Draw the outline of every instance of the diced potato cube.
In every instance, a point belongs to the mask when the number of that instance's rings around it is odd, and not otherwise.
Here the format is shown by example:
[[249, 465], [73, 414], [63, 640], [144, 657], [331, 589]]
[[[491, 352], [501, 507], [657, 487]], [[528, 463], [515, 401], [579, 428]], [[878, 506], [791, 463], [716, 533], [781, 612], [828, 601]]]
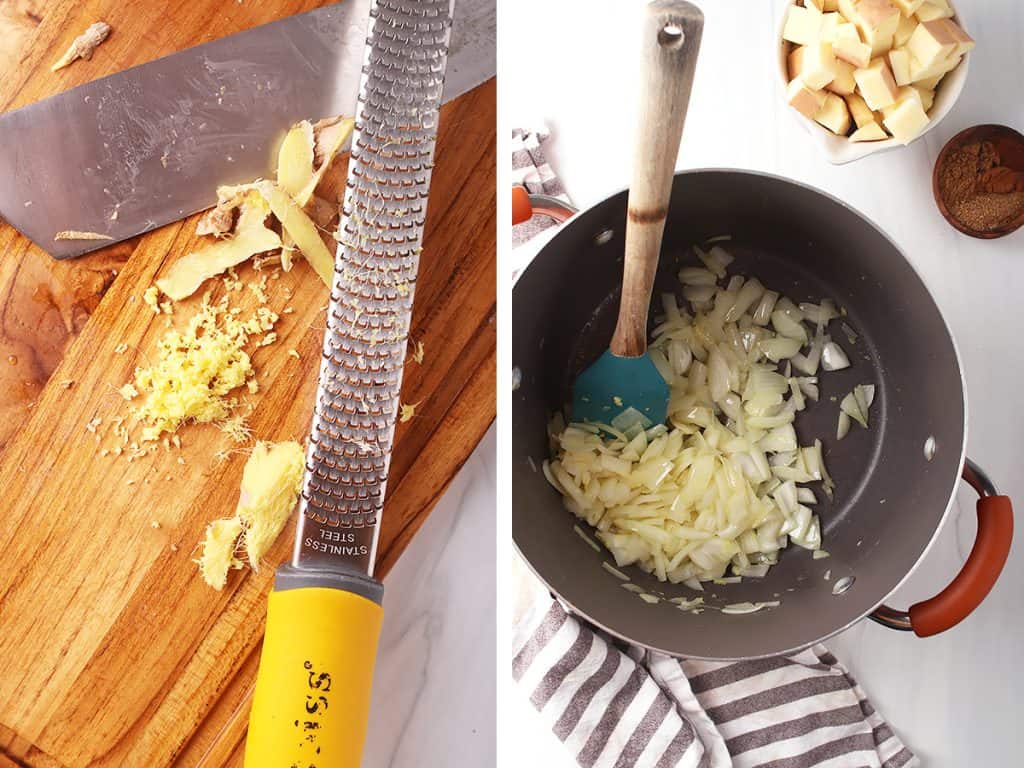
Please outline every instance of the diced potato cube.
[[831, 43], [819, 42], [804, 47], [800, 60], [800, 76], [807, 86], [813, 89], [820, 89], [832, 82], [837, 73], [836, 61]]
[[809, 118], [813, 118], [824, 103], [825, 94], [818, 90], [809, 88], [799, 77], [790, 82], [787, 88], [787, 103]]
[[844, 97], [849, 110], [857, 127], [860, 128], [877, 122], [873, 112], [864, 101], [862, 97], [857, 94], [851, 94]]
[[813, 5], [818, 10], [824, 12], [835, 12], [838, 8], [838, 0], [806, 0], [805, 5]]
[[841, 95], [846, 95], [854, 93], [856, 86], [856, 82], [853, 76], [854, 66], [845, 61], [840, 60], [836, 60], [835, 65], [836, 74], [834, 78], [826, 87], [831, 92]]
[[889, 63], [895, 81], [898, 86], [904, 86], [911, 83], [910, 67], [911, 55], [907, 50], [900, 48], [894, 48], [888, 52]]
[[824, 126], [837, 135], [846, 135], [850, 127], [850, 116], [845, 102], [842, 97], [832, 93], [828, 93], [821, 108], [814, 116], [814, 120]]
[[945, 73], [941, 73], [925, 79], [921, 79], [913, 82], [916, 87], [927, 90], [933, 91], [937, 88], [938, 84], [945, 75]]
[[855, 7], [856, 5], [856, 0], [837, 0], [838, 8], [839, 12], [848, 22], [854, 22], [857, 15]]
[[805, 6], [813, 6], [820, 11], [824, 11], [824, 0], [805, 0]]
[[855, 70], [854, 75], [862, 97], [868, 106], [873, 110], [881, 109], [895, 102], [897, 94], [897, 86], [890, 70], [884, 58], [879, 57], [871, 61], [868, 67]]
[[942, 18], [950, 18], [954, 15], [953, 10], [949, 3], [944, 0], [926, 0], [915, 13], [916, 18], [921, 22], [930, 21]]
[[923, 66], [915, 57], [911, 56], [911, 78], [912, 82], [927, 81], [936, 76], [942, 76], [956, 68], [960, 61], [960, 57], [952, 55], [944, 59], [939, 60], [929, 67]]
[[834, 33], [832, 42], [842, 39], [846, 39], [861, 43], [860, 37], [855, 24], [851, 22], [842, 22], [836, 26]]
[[871, 46], [861, 42], [858, 37], [856, 40], [845, 38], [836, 39], [833, 44], [833, 52], [837, 58], [849, 63], [858, 68], [863, 68], [869, 65], [871, 58]]
[[853, 142], [862, 142], [883, 140], [889, 137], [886, 132], [878, 123], [872, 122], [859, 128], [850, 135], [849, 139]]
[[835, 38], [835, 33], [837, 28], [842, 22], [842, 17], [836, 11], [822, 14], [822, 21], [819, 33], [819, 39], [826, 42], [832, 42]]
[[903, 47], [906, 43], [918, 25], [918, 20], [913, 17], [901, 17], [895, 33], [893, 43], [894, 47]]
[[902, 102], [908, 99], [912, 99], [921, 105], [922, 109], [925, 109], [921, 95], [915, 88], [908, 86], [899, 87], [896, 100], [893, 104], [883, 108], [881, 111], [885, 119], [900, 106]]
[[926, 112], [929, 112], [934, 102], [934, 90], [921, 87], [918, 85], [913, 85], [914, 89], [917, 90], [923, 107]]
[[787, 57], [787, 67], [788, 77], [790, 81], [799, 76], [802, 68], [803, 56], [805, 50], [805, 46], [796, 46], [792, 48]]
[[822, 21], [822, 13], [813, 6], [807, 7], [792, 5], [789, 9], [783, 32], [783, 39], [798, 45], [807, 45], [819, 41]]
[[891, 0], [899, 9], [902, 15], [906, 18], [912, 17], [925, 0]]
[[865, 43], [871, 46], [873, 56], [886, 51], [892, 46], [893, 38], [901, 17], [899, 10], [887, 0], [840, 0], [840, 11], [845, 8], [844, 16], [855, 23]]
[[975, 47], [975, 42], [954, 20], [946, 18], [939, 22], [944, 25], [949, 34], [956, 42], [956, 46], [952, 55], [961, 56], [971, 50]]
[[944, 19], [920, 23], [907, 42], [906, 49], [923, 68], [929, 68], [953, 54], [958, 42]]
[[919, 100], [914, 98], [906, 98], [884, 118], [884, 124], [893, 137], [904, 144], [909, 144], [927, 126], [929, 119]]

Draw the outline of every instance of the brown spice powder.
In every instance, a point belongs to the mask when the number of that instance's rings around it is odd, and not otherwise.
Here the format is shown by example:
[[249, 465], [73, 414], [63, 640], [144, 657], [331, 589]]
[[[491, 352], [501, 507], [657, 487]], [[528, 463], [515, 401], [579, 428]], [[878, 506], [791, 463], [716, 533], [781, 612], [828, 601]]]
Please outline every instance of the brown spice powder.
[[939, 188], [940, 194], [952, 215], [970, 229], [979, 232], [991, 232], [1013, 221], [1024, 214], [1024, 191], [989, 192], [978, 182], [990, 177], [993, 170], [1002, 167], [999, 152], [991, 141], [983, 141], [965, 145], [951, 152], [946, 158], [939, 172]]

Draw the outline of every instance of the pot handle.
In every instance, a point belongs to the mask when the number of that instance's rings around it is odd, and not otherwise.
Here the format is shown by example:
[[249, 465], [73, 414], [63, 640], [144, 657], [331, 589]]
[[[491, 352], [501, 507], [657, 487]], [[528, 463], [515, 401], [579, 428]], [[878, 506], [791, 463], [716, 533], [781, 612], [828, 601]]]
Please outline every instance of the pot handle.
[[980, 495], [977, 505], [978, 525], [975, 543], [962, 569], [949, 585], [933, 598], [917, 603], [904, 612], [882, 605], [870, 615], [873, 620], [892, 629], [911, 630], [920, 637], [935, 635], [951, 628], [967, 617], [984, 599], [995, 584], [1007, 560], [1012, 542], [1013, 524], [1012, 504], [1008, 496], [998, 494], [993, 484], [982, 469], [968, 459], [961, 475]]
[[523, 185], [515, 184], [512, 188], [512, 224], [516, 225], [529, 220], [535, 215], [545, 216], [560, 224], [577, 213], [577, 209], [571, 205], [555, 197], [541, 194], [531, 194]]

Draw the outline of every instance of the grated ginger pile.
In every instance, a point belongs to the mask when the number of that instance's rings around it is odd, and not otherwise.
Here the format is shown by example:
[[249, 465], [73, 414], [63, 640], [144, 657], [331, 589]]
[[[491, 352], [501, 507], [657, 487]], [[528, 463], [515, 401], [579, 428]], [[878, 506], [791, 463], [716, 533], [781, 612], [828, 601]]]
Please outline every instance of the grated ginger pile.
[[280, 317], [266, 306], [257, 307], [251, 315], [244, 319], [230, 308], [227, 296], [213, 304], [208, 293], [183, 330], [171, 329], [158, 341], [155, 359], [149, 367], [135, 369], [133, 381], [119, 390], [126, 399], [145, 398], [132, 412], [143, 426], [141, 439], [145, 442], [158, 440], [163, 433], [174, 433], [184, 422], [213, 423], [225, 430], [237, 443], [243, 441], [249, 436], [243, 420], [237, 417], [238, 400], [228, 394], [245, 384], [251, 392], [257, 388], [254, 369], [246, 345], [261, 344], [274, 337], [273, 328]]

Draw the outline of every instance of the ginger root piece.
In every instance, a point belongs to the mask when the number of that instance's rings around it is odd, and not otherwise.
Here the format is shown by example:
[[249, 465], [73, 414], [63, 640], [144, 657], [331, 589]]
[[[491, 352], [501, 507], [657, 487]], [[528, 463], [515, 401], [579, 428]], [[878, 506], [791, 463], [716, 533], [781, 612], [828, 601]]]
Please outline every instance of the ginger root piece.
[[281, 238], [264, 224], [271, 210], [267, 203], [260, 194], [249, 192], [242, 201], [240, 214], [234, 237], [217, 242], [203, 249], [193, 252], [174, 263], [163, 278], [155, 282], [161, 292], [174, 300], [180, 300], [194, 294], [205, 280], [219, 274], [257, 254], [280, 248]]
[[242, 538], [250, 567], [255, 571], [263, 557], [280, 534], [294, 509], [301, 489], [305, 464], [303, 448], [297, 443], [292, 441], [275, 444], [261, 441], [256, 444], [244, 468], [236, 516], [244, 526]]
[[55, 234], [54, 241], [77, 240], [113, 240], [112, 237], [104, 234], [86, 231], [68, 230], [64, 230]]
[[235, 214], [242, 202], [242, 198], [239, 194], [225, 199], [220, 199], [217, 205], [202, 216], [197, 224], [196, 235], [209, 235], [220, 237], [230, 234], [235, 225]]
[[278, 154], [277, 183], [286, 193], [295, 198], [307, 188], [313, 177], [314, 148], [315, 143], [313, 126], [308, 120], [304, 120], [291, 128], [286, 135]]
[[88, 27], [86, 31], [76, 38], [67, 50], [51, 67], [51, 71], [55, 72], [67, 66], [79, 58], [89, 60], [97, 47], [109, 36], [111, 28], [106, 22], [98, 21]]
[[241, 568], [243, 563], [235, 555], [238, 537], [242, 534], [242, 522], [236, 517], [216, 520], [208, 525], [202, 547], [202, 554], [197, 561], [201, 575], [205, 582], [215, 589], [220, 590], [225, 586], [229, 569]]
[[315, 224], [303, 211], [298, 202], [286, 194], [280, 187], [269, 181], [258, 181], [252, 185], [269, 204], [271, 210], [303, 255], [328, 287], [333, 283], [334, 258], [323, 242]]

